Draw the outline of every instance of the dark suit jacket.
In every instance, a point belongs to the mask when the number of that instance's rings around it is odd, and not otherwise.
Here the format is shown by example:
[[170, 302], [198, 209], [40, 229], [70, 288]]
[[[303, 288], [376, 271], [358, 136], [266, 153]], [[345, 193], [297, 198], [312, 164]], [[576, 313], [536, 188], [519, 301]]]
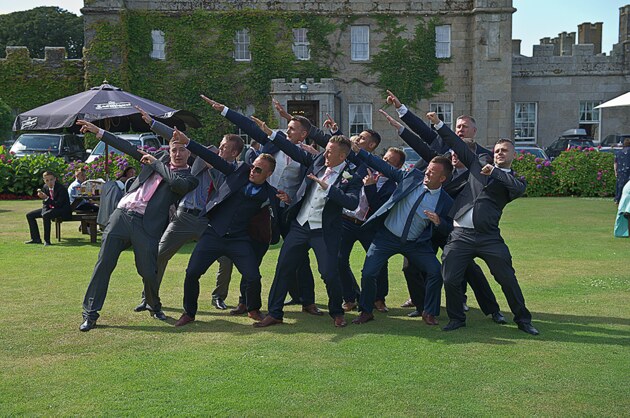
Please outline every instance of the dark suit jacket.
[[[266, 182], [261, 185], [261, 190], [254, 196], [248, 199], [242, 197], [243, 189], [248, 185], [251, 165], [241, 162], [236, 166], [226, 161], [213, 152], [194, 141], [190, 141], [188, 147], [190, 151], [209, 163], [217, 170], [225, 175], [224, 180], [210, 198], [206, 205], [205, 212], [211, 221], [211, 225], [218, 235], [222, 236], [229, 232], [236, 234], [247, 233], [254, 239], [272, 241], [271, 233], [272, 227], [270, 222], [277, 217], [279, 202], [276, 189]], [[238, 212], [243, 214], [249, 219], [236, 219], [234, 215]], [[265, 211], [268, 215], [270, 205], [274, 216], [264, 216]], [[255, 225], [250, 224], [253, 220]]]
[[469, 170], [468, 181], [455, 200], [451, 213], [454, 219], [458, 218], [468, 210], [474, 207], [473, 216], [473, 223], [476, 231], [483, 233], [499, 233], [499, 223], [503, 209], [509, 202], [521, 196], [526, 190], [526, 182], [515, 177], [513, 171], [507, 173], [497, 168], [493, 170], [490, 176], [482, 175], [481, 171], [482, 165], [477, 155], [469, 149], [467, 145], [451, 130], [447, 126], [443, 126], [438, 132], [446, 144], [455, 151], [462, 162]]
[[[391, 196], [366, 222], [363, 227], [382, 227], [382, 223], [389, 211], [392, 207], [415, 189], [423, 185], [424, 175], [422, 171], [415, 169], [408, 171], [396, 169], [381, 159], [362, 150], [356, 155], [365, 161], [371, 167], [377, 170], [389, 178], [397, 182], [397, 187]], [[448, 234], [452, 229], [452, 219], [449, 215], [453, 202], [452, 198], [442, 189], [435, 210], [440, 217], [440, 223], [437, 227], [430, 221], [427, 228], [418, 236], [417, 242], [423, 241], [431, 239], [434, 229], [438, 230], [440, 234]]]
[[[148, 234], [157, 237], [161, 236], [169, 221], [169, 208], [188, 192], [196, 188], [199, 181], [191, 174], [190, 169], [171, 170], [169, 166], [170, 162], [170, 154], [165, 151], [158, 151], [153, 154], [157, 159], [154, 163], [144, 166], [129, 189], [129, 193], [136, 191], [156, 171], [163, 179], [148, 203], [143, 218], [143, 227]], [[142, 155], [137, 148], [127, 141], [116, 136], [106, 131], [102, 138], [103, 142], [138, 160], [142, 159]]]
[[[336, 245], [341, 237], [342, 209], [354, 210], [358, 207], [360, 190], [363, 184], [361, 175], [356, 174], [352, 175], [347, 164], [334, 183], [330, 184], [328, 193], [322, 216], [322, 227], [324, 238], [328, 245]], [[296, 196], [296, 200], [292, 202], [285, 212], [288, 223], [296, 218], [300, 210], [308, 189], [314, 182], [305, 176], [311, 173], [317, 174], [325, 169], [325, 159], [323, 153], [313, 155], [303, 150], [286, 139], [284, 133], [279, 131], [275, 135], [274, 143], [291, 158], [306, 167], [306, 172]], [[344, 172], [348, 172], [349, 179], [344, 178]]]
[[[420, 136], [420, 138], [428, 144], [440, 154], [446, 153], [450, 147], [444, 143], [443, 139], [422, 120], [408, 109], [405, 115], [401, 116], [401, 120], [406, 123], [413, 132]], [[475, 153], [479, 156], [489, 157], [491, 162], [493, 155], [492, 151], [485, 148], [476, 143], [476, 149]]]
[[72, 211], [69, 199], [67, 188], [63, 186], [60, 182], [56, 181], [53, 190], [53, 199], [50, 198], [50, 189], [46, 184], [42, 188], [42, 192], [45, 193], [47, 197], [43, 200], [42, 215], [51, 212], [53, 208], [62, 211], [64, 217], [68, 217], [71, 215]]

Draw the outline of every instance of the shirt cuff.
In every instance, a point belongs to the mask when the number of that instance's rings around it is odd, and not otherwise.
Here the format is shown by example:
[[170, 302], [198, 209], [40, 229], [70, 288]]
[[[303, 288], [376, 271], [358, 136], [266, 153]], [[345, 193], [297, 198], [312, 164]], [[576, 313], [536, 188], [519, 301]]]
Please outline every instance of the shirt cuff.
[[221, 111], [221, 115], [225, 117], [226, 116], [229, 109], [227, 106], [224, 106], [224, 109]]
[[441, 129], [444, 126], [444, 122], [442, 121], [441, 120], [438, 124], [434, 125], [434, 129], [437, 130]]
[[102, 138], [104, 134], [104, 130], [101, 128], [100, 127], [97, 133], [96, 132], [96, 136], [99, 140], [100, 139]]
[[403, 132], [405, 128], [404, 126], [400, 126], [400, 128], [398, 130], [398, 135], [401, 135]]
[[269, 139], [272, 141], [275, 140], [277, 132], [277, 130], [273, 130], [271, 135], [269, 135]]
[[404, 116], [407, 113], [408, 109], [404, 104], [400, 104], [402, 105], [398, 108], [396, 110], [399, 116], [400, 117]]
[[151, 119], [151, 122], [150, 127], [153, 128], [155, 124], [156, 120], [155, 122], [155, 119]]

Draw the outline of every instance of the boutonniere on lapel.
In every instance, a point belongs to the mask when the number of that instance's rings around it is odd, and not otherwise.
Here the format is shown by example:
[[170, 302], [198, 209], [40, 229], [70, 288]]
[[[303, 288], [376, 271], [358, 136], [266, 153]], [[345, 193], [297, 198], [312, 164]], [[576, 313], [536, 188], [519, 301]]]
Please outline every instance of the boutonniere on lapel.
[[346, 171], [343, 171], [342, 174], [342, 183], [348, 183], [349, 180], [353, 178], [353, 176], [350, 172]]

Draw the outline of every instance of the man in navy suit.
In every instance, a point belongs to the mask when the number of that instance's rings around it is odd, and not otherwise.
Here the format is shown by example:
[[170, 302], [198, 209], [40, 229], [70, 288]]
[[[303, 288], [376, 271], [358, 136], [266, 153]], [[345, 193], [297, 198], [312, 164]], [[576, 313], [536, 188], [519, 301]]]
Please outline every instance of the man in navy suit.
[[[276, 159], [276, 168], [268, 180], [273, 187], [286, 193], [291, 201], [295, 201], [295, 196], [306, 172], [306, 167], [295, 161], [268, 138], [267, 134], [260, 129], [254, 121], [220, 103], [202, 95], [201, 97], [224, 117], [232, 122], [253, 139], [262, 145], [261, 152], [270, 154]], [[289, 282], [289, 293], [291, 297], [291, 304], [301, 303], [303, 311], [313, 315], [324, 315], [315, 304], [314, 278], [311, 270], [309, 256], [306, 252]], [[299, 145], [308, 137], [311, 124], [307, 119], [301, 116], [289, 116], [288, 127], [286, 133], [286, 137], [292, 144]], [[279, 226], [281, 235], [285, 238], [289, 230], [289, 225], [285, 221], [284, 213], [289, 205], [281, 201], [278, 211]]]
[[269, 210], [267, 206], [277, 206], [277, 199], [288, 199], [286, 193], [280, 193], [266, 182], [275, 169], [275, 160], [270, 154], [262, 154], [255, 159], [252, 165], [241, 163], [236, 167], [203, 146], [189, 139], [176, 129], [173, 139], [178, 143], [185, 144], [189, 150], [209, 163], [216, 169], [225, 174], [225, 179], [217, 191], [206, 204], [205, 211], [208, 221], [208, 226], [195, 247], [189, 261], [184, 282], [184, 312], [174, 326], [182, 326], [194, 321], [198, 309], [199, 279], [218, 258], [223, 255], [231, 259], [243, 277], [246, 307], [249, 317], [261, 321], [261, 290], [259, 266], [261, 257], [256, 254], [251, 242], [251, 235], [249, 229], [250, 221], [262, 211]]
[[56, 175], [48, 170], [43, 173], [44, 187], [37, 190], [38, 197], [43, 200], [42, 204], [42, 208], [31, 211], [26, 214], [30, 232], [31, 240], [24, 243], [27, 244], [42, 244], [42, 242], [36, 219], [43, 218], [44, 232], [44, 245], [48, 246], [51, 245], [50, 238], [52, 220], [59, 217], [66, 220], [71, 218], [72, 211], [67, 190], [61, 183], [56, 182]]
[[297, 192], [296, 199], [285, 212], [290, 228], [281, 248], [273, 284], [270, 291], [268, 304], [269, 314], [260, 322], [253, 325], [257, 327], [265, 327], [282, 323], [284, 300], [287, 294], [290, 277], [310, 247], [314, 250], [317, 258], [319, 271], [325, 283], [329, 299], [329, 313], [336, 327], [344, 327], [346, 323], [342, 306], [342, 288], [339, 277], [337, 260], [341, 236], [342, 214], [343, 208], [354, 210], [358, 205], [362, 180], [360, 176], [349, 174], [346, 158], [350, 152], [350, 141], [342, 136], [333, 136], [328, 142], [324, 152], [313, 155], [288, 141], [283, 133], [279, 131], [272, 132], [264, 123], [254, 118], [258, 125], [283, 152], [306, 167], [306, 175]]
[[443, 272], [445, 287], [447, 311], [450, 321], [443, 329], [448, 332], [466, 326], [466, 318], [463, 306], [463, 292], [461, 286], [467, 266], [474, 257], [480, 257], [486, 262], [495, 279], [501, 286], [519, 329], [532, 335], [539, 335], [538, 331], [531, 323], [531, 314], [526, 307], [524, 298], [513, 269], [510, 251], [500, 234], [499, 223], [504, 206], [525, 193], [526, 183], [514, 175], [511, 165], [516, 155], [513, 143], [508, 139], [501, 139], [494, 145], [494, 164], [482, 164], [476, 154], [468, 148], [464, 141], [440, 121], [435, 111], [426, 115], [433, 124], [444, 141], [454, 151], [470, 171], [466, 187], [459, 193], [453, 205], [451, 213], [454, 220], [454, 228], [443, 251]]
[[[462, 287], [465, 293], [466, 281], [470, 283], [476, 297], [479, 306], [485, 315], [490, 315], [493, 321], [499, 324], [506, 324], [505, 319], [499, 308], [496, 298], [482, 270], [475, 262], [471, 261], [465, 272], [466, 279]], [[434, 148], [443, 149], [443, 140], [421, 120], [417, 119], [416, 124], [424, 134], [431, 141], [425, 141], [406, 128], [405, 128], [382, 109], [378, 111], [385, 116], [390, 124], [397, 129], [400, 137], [417, 152], [426, 163], [439, 154]], [[453, 174], [443, 185], [444, 189], [454, 200], [467, 184], [468, 170], [451, 150], [451, 160], [453, 167]], [[448, 236], [443, 234], [434, 234], [432, 239], [435, 252], [439, 248], [444, 248]], [[403, 271], [406, 277], [422, 274], [413, 264], [405, 260]], [[421, 316], [423, 306], [416, 306], [416, 310], [407, 315], [413, 317]], [[470, 150], [476, 153], [480, 147], [474, 143], [466, 142]], [[396, 103], [399, 99], [389, 95], [388, 102]], [[425, 131], [433, 132], [434, 138]]]
[[106, 296], [109, 282], [121, 252], [130, 246], [134, 249], [136, 267], [143, 280], [145, 296], [153, 317], [162, 320], [167, 319], [161, 308], [157, 261], [159, 239], [169, 223], [169, 208], [183, 196], [197, 187], [199, 181], [192, 176], [188, 163], [190, 152], [182, 145], [171, 142], [169, 152], [159, 151], [154, 154], [140, 152], [137, 148], [127, 141], [99, 128], [90, 122], [80, 120], [76, 123], [81, 126], [81, 133], [92, 132], [105, 143], [139, 160], [144, 166], [126, 195], [122, 198], [111, 216], [103, 233], [101, 248], [83, 303], [83, 322], [80, 327], [80, 331], [88, 331], [95, 327]]
[[384, 263], [395, 254], [402, 254], [426, 275], [426, 288], [424, 300], [419, 301], [421, 281], [417, 278], [408, 284], [413, 302], [418, 306], [424, 305], [423, 320], [430, 325], [437, 325], [436, 315], [439, 316], [442, 279], [440, 272], [440, 264], [435, 255], [431, 242], [434, 227], [444, 234], [448, 234], [452, 226], [449, 212], [453, 201], [441, 186], [451, 174], [452, 166], [447, 158], [439, 156], [432, 159], [424, 172], [417, 169], [407, 171], [395, 169], [380, 159], [354, 147], [358, 157], [390, 179], [397, 181], [397, 188], [388, 200], [367, 220], [362, 228], [379, 228], [368, 250], [363, 268], [361, 297], [359, 307], [362, 313], [352, 323], [363, 324], [374, 319], [373, 310], [377, 276]]

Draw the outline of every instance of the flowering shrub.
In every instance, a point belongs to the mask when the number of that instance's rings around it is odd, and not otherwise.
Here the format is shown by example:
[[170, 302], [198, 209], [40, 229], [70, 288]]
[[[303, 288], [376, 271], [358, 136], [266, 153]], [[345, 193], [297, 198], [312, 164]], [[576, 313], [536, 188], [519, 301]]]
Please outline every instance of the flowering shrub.
[[560, 195], [572, 195], [588, 197], [600, 197], [613, 196], [615, 191], [614, 160], [614, 154], [599, 152], [592, 148], [579, 149], [579, 147], [561, 153], [552, 163], [558, 179], [558, 191]]
[[[42, 177], [43, 171], [53, 171], [58, 177], [58, 181], [67, 186], [74, 180], [74, 170], [80, 167], [85, 167], [88, 179], [107, 178], [102, 157], [89, 164], [81, 162], [72, 162], [68, 165], [62, 158], [54, 157], [48, 154], [39, 154], [16, 158], [4, 147], [0, 146], [0, 199], [9, 199], [22, 198], [26, 196], [35, 196], [36, 190], [43, 185]], [[129, 165], [133, 166], [139, 171], [140, 163], [134, 159], [119, 155], [112, 155], [109, 160], [109, 178], [115, 178]]]
[[558, 178], [550, 161], [538, 158], [531, 154], [521, 154], [513, 161], [513, 170], [527, 181], [526, 195], [531, 197], [550, 196], [558, 195]]

